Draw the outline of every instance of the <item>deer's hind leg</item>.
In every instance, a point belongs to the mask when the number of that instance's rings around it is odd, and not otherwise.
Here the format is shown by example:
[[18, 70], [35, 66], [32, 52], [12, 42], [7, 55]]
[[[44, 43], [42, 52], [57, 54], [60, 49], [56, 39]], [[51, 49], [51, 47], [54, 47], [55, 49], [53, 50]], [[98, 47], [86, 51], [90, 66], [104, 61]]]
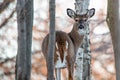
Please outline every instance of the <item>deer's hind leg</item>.
[[59, 68], [55, 68], [55, 72], [56, 80], [61, 80], [61, 69]]

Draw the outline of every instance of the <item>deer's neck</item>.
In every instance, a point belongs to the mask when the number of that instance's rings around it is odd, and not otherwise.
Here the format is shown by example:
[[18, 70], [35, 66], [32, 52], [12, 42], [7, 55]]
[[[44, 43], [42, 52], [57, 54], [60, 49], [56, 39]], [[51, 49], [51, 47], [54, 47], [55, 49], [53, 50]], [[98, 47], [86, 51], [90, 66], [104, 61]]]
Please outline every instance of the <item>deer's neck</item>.
[[76, 32], [75, 26], [77, 25], [74, 24], [73, 28], [69, 34], [68, 34], [70, 37], [73, 43], [75, 48], [75, 53], [81, 45], [84, 37], [84, 35], [80, 35], [78, 32], [77, 30]]

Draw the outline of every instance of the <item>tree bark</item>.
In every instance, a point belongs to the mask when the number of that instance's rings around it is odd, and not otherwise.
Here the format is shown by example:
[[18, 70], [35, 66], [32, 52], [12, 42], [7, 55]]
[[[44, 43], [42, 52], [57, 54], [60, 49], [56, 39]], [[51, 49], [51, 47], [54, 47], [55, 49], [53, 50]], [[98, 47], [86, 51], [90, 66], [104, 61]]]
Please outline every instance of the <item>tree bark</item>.
[[32, 38], [32, 34], [33, 18], [33, 0], [17, 0], [17, 15], [18, 31], [18, 49], [16, 59], [16, 77], [15, 75], [16, 80], [30, 80], [31, 68], [31, 50]]
[[108, 7], [107, 18], [107, 22], [111, 33], [112, 41], [114, 49], [115, 64], [116, 72], [116, 80], [119, 80], [120, 78], [120, 48], [119, 50], [120, 46], [120, 14], [119, 16], [120, 12], [119, 14], [120, 9], [119, 11], [120, 3], [120, 1], [118, 0], [108, 0]]
[[48, 55], [47, 62], [48, 62], [47, 65], [48, 69], [47, 72], [48, 70], [47, 80], [54, 80], [54, 55], [55, 41], [55, 0], [50, 0], [49, 3], [49, 9], [50, 15], [49, 13], [50, 17], [50, 25], [49, 30], [50, 28], [49, 39], [48, 51]]
[[[91, 62], [90, 47], [90, 39], [89, 35], [90, 31], [89, 28], [89, 24], [85, 26], [87, 27], [86, 30], [87, 34], [85, 35], [82, 46], [80, 47], [78, 51], [76, 56], [76, 60], [75, 64], [78, 65], [75, 69], [75, 76], [74, 74], [75, 80], [91, 80], [91, 66], [90, 68]], [[75, 7], [76, 13], [81, 15], [86, 13], [89, 5], [89, 0], [75, 0], [76, 4], [75, 2]]]

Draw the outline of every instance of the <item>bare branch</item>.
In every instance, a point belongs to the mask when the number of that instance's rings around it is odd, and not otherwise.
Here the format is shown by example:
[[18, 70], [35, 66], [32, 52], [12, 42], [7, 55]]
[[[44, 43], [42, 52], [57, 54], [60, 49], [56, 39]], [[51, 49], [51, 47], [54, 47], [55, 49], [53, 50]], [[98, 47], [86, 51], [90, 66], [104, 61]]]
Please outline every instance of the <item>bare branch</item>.
[[1, 28], [8, 23], [9, 19], [12, 18], [13, 14], [14, 16], [15, 10], [13, 10], [9, 16], [9, 17], [4, 20], [2, 24], [0, 24], [0, 28]]
[[10, 3], [14, 1], [15, 0], [4, 0], [4, 2], [2, 3], [0, 3], [0, 13], [4, 11], [9, 5]]

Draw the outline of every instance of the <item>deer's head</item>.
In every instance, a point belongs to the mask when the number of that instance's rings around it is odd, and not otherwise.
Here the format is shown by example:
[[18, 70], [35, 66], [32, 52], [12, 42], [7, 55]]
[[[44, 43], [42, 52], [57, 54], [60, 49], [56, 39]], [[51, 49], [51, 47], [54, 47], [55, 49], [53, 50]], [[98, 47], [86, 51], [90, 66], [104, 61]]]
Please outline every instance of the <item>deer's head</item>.
[[87, 20], [92, 17], [95, 13], [95, 9], [93, 8], [89, 10], [88, 9], [86, 14], [84, 14], [80, 15], [76, 14], [73, 10], [68, 8], [67, 11], [67, 15], [71, 18], [75, 20], [74, 27], [73, 28], [76, 32], [77, 30], [79, 34], [82, 35], [86, 34], [86, 30]]

